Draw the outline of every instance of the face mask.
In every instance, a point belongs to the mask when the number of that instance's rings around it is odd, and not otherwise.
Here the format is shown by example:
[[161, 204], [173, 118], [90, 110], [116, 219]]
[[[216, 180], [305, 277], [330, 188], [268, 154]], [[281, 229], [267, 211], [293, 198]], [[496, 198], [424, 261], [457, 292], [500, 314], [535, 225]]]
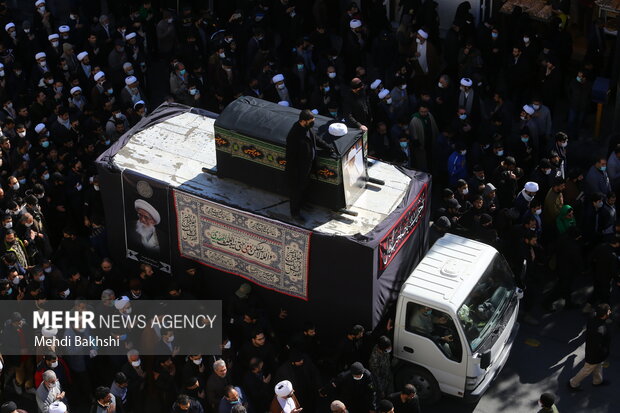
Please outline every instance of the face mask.
[[358, 377], [354, 376], [353, 377], [354, 380], [358, 381], [362, 379], [363, 377], [363, 373], [362, 375]]
[[521, 141], [524, 143], [527, 143], [529, 141], [529, 137], [521, 137]]
[[17, 191], [18, 189], [19, 191], [20, 185], [18, 181], [17, 183], [16, 183], [11, 186], [13, 190]]
[[110, 140], [106, 140], [105, 143], [106, 146], [109, 146], [111, 142]]
[[131, 364], [133, 367], [139, 367], [141, 365], [141, 361], [139, 358], [137, 361], [132, 361]]
[[493, 39], [497, 39], [499, 35], [498, 33], [494, 32], [493, 33], [492, 31], [491, 36]]
[[429, 316], [432, 314], [432, 310], [428, 310], [427, 311], [426, 310], [424, 314], [426, 315], [430, 315]]
[[20, 178], [19, 183], [22, 185], [26, 184], [26, 179], [21, 179]]
[[13, 31], [15, 32], [11, 32], [10, 35], [12, 38], [16, 38], [17, 34], [17, 32]]
[[418, 45], [421, 44], [421, 40], [418, 38], [416, 38], [416, 42]]
[[576, 78], [577, 82], [581, 83], [582, 81], [582, 77], [578, 76]]
[[304, 69], [304, 65], [302, 64], [297, 64], [297, 67], [298, 71], [302, 71]]
[[334, 79], [336, 76], [337, 75], [336, 72], [330, 72], [329, 74], [328, 72], [328, 76], [330, 79]]
[[41, 275], [40, 277], [39, 275], [39, 282], [43, 282], [45, 279], [45, 275]]
[[71, 14], [70, 16], [69, 16], [71, 20], [77, 20], [78, 16], [76, 15]]
[[527, 120], [526, 119], [526, 117], [524, 116], [520, 116], [520, 119], [523, 121]]
[[464, 120], [467, 119], [467, 114], [461, 114], [458, 116], [460, 120]]
[[28, 228], [29, 228], [34, 224], [32, 223], [24, 223], [24, 225]]
[[51, 43], [53, 47], [57, 47], [59, 46], [59, 42], [57, 41], [52, 41]]
[[166, 21], [170, 24], [173, 22], [173, 18], [170, 18]]
[[401, 84], [401, 90], [406, 90], [407, 88], [407, 84], [403, 84], [402, 86]]
[[547, 175], [548, 175], [552, 172], [551, 171], [550, 169], [546, 169], [548, 170], [544, 170], [544, 174]]
[[69, 288], [68, 289], [64, 291], [64, 298], [66, 298], [70, 295], [70, 291], [71, 292]]
[[58, 86], [60, 87], [54, 87], [54, 91], [57, 93], [61, 93], [63, 89], [63, 86]]
[[467, 195], [469, 192], [468, 188], [466, 188], [462, 190], [462, 194], [465, 195]]
[[57, 362], [59, 361], [55, 361], [51, 363], [50, 367], [53, 369], [57, 367], [59, 363]]
[[561, 142], [560, 145], [560, 147], [564, 147], [563, 148], [567, 147], [568, 142]]
[[186, 69], [183, 69], [179, 71], [179, 73], [182, 77], [183, 76], [186, 74]]
[[196, 365], [200, 365], [202, 362], [202, 358], [198, 358], [200, 359], [195, 359], [191, 361]]
[[4, 70], [0, 70], [0, 77], [4, 77], [5, 76], [5, 72]]
[[225, 53], [219, 53], [218, 56], [223, 59], [226, 57]]
[[171, 343], [173, 342], [175, 337], [174, 336], [171, 336], [168, 338], [168, 342]]
[[444, 88], [443, 84], [440, 82], [438, 82], [437, 86], [440, 88]]
[[132, 312], [132, 308], [130, 308], [132, 307], [128, 308], [123, 312], [126, 314], [131, 314]]
[[38, 12], [42, 14], [44, 14], [46, 10], [45, 6], [40, 6], [42, 7], [38, 7]]
[[41, 67], [45, 67], [47, 66], [46, 61], [47, 60], [44, 60], [39, 63], [39, 64]]
[[536, 215], [541, 215], [542, 211], [542, 209], [536, 209], [535, 212]]
[[50, 176], [49, 173], [45, 173], [42, 178], [46, 181], [49, 180]]
[[224, 349], [230, 349], [232, 345], [231, 341], [229, 339], [224, 345]]
[[597, 209], [602, 207], [603, 206], [603, 202], [601, 201], [600, 201], [596, 203], [595, 206]]
[[52, 272], [52, 268], [51, 266], [44, 269], [45, 274], [46, 273], [50, 273]]
[[234, 38], [226, 38], [224, 39], [226, 43], [231, 43], [233, 39]]
[[338, 116], [338, 113], [336, 112], [330, 112], [330, 115], [335, 118], [336, 117]]
[[533, 104], [532, 107], [537, 111], [540, 109], [541, 105], [537, 104]]
[[504, 151], [502, 150], [498, 151], [497, 154], [498, 156], [502, 156], [504, 155]]
[[44, 148], [48, 148], [50, 144], [50, 142], [49, 141], [45, 141], [41, 143], [41, 146]]
[[401, 141], [400, 143], [400, 147], [404, 149], [406, 149], [408, 146], [408, 142], [404, 141]]
[[12, 281], [13, 284], [15, 285], [19, 285], [21, 281], [21, 278], [19, 277], [15, 277]]
[[330, 91], [330, 86], [327, 86], [324, 88], [324, 92], [327, 93]]
[[388, 105], [392, 104], [392, 100], [393, 102], [392, 98], [388, 98], [386, 101], [386, 102]]
[[93, 185], [94, 190], [98, 192], [100, 189], [99, 185]]
[[22, 72], [21, 70], [17, 70], [19, 71], [15, 71], [15, 75], [18, 76], [19, 76], [23, 73]]
[[4, 224], [4, 226], [7, 230], [8, 229], [12, 228], [13, 224], [12, 226], [12, 222], [6, 222], [8, 223]]
[[605, 172], [607, 168], [606, 166], [601, 166], [599, 169], [600, 171]]
[[11, 295], [13, 291], [12, 288], [9, 288], [7, 292], [6, 291], [6, 295]]
[[467, 152], [467, 150], [462, 150], [461, 152], [460, 150], [460, 155], [465, 156]]
[[523, 42], [527, 44], [528, 42], [529, 44], [530, 39], [529, 37], [523, 37]]
[[197, 94], [198, 92], [198, 90], [194, 88], [193, 89], [189, 89], [189, 94], [193, 96]]
[[18, 136], [22, 138], [26, 136], [26, 131], [22, 131], [24, 132], [18, 132]]
[[285, 84], [282, 83], [282, 84], [277, 85], [277, 88], [281, 90], [285, 88]]

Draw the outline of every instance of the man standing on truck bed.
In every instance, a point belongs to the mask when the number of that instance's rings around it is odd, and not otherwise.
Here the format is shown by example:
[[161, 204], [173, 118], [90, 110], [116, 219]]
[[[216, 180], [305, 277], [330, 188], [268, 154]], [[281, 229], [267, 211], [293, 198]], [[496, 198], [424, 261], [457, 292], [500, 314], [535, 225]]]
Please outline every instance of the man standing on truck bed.
[[299, 116], [299, 120], [292, 127], [287, 135], [286, 144], [286, 162], [285, 169], [289, 190], [291, 216], [296, 219], [303, 220], [300, 211], [306, 189], [309, 183], [309, 178], [310, 172], [316, 160], [317, 144], [321, 149], [332, 150], [328, 144], [315, 134], [312, 129], [315, 119], [314, 114], [309, 110], [302, 110]]

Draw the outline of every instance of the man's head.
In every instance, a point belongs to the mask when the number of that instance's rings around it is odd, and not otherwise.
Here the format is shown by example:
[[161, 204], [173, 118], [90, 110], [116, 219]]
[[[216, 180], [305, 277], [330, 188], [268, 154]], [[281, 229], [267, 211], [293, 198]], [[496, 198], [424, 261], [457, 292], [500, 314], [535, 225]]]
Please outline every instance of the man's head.
[[229, 385], [224, 388], [224, 396], [227, 401], [232, 404], [233, 403], [237, 404], [240, 400], [239, 393], [232, 385]]
[[45, 385], [48, 389], [52, 388], [56, 385], [57, 377], [54, 371], [52, 370], [46, 370], [43, 374], [42, 378]]
[[187, 411], [189, 410], [191, 405], [191, 401], [190, 397], [184, 394], [180, 394], [177, 398], [177, 402], [176, 400], [177, 406], [181, 409], [179, 410]]
[[274, 388], [276, 396], [279, 398], [286, 399], [292, 397], [294, 393], [294, 390], [291, 382], [287, 380], [285, 380], [276, 384], [275, 388]]
[[53, 369], [57, 367], [58, 365], [58, 357], [54, 352], [50, 352], [44, 356], [44, 360], [46, 365], [47, 365], [48, 369]]
[[213, 370], [215, 374], [221, 378], [222, 378], [226, 377], [227, 371], [227, 367], [225, 361], [220, 359], [221, 360], [216, 360], [213, 364]]
[[300, 112], [299, 119], [299, 124], [303, 127], [309, 129], [313, 127], [315, 120], [315, 116], [310, 110], [306, 109]]
[[256, 329], [253, 333], [253, 335], [251, 339], [251, 342], [254, 347], [260, 347], [264, 346], [266, 341], [266, 337], [263, 331], [259, 329]]
[[339, 400], [335, 400], [330, 404], [330, 409], [332, 413], [345, 413], [347, 412], [346, 405], [342, 402]]
[[607, 169], [607, 159], [604, 157], [600, 157], [595, 161], [594, 165], [597, 169], [603, 172]]
[[393, 403], [388, 400], [380, 400], [377, 405], [377, 411], [380, 413], [394, 413], [394, 408]]
[[110, 406], [112, 401], [113, 396], [112, 395], [109, 388], [110, 387], [100, 386], [95, 389], [95, 398], [100, 405], [106, 407]]
[[600, 303], [596, 308], [596, 317], [604, 320], [609, 318], [612, 314], [611, 310], [610, 305], [605, 303]]

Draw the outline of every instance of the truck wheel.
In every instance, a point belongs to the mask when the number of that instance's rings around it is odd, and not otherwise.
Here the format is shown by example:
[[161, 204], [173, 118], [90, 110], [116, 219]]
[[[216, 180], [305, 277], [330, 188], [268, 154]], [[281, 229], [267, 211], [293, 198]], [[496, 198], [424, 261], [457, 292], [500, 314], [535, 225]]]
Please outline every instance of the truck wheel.
[[421, 402], [426, 405], [431, 405], [437, 402], [441, 397], [441, 392], [437, 382], [431, 373], [424, 369], [419, 367], [406, 367], [396, 373], [395, 381], [398, 388], [402, 388], [405, 384], [413, 384], [417, 390], [417, 394]]

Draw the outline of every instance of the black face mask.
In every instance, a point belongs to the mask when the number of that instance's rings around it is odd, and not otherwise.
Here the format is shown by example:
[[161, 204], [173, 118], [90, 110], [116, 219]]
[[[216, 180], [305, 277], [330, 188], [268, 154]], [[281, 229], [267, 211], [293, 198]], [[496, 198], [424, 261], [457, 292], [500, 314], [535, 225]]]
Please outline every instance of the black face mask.
[[314, 119], [313, 121], [308, 122], [306, 126], [307, 129], [311, 129], [314, 125], [315, 123]]

